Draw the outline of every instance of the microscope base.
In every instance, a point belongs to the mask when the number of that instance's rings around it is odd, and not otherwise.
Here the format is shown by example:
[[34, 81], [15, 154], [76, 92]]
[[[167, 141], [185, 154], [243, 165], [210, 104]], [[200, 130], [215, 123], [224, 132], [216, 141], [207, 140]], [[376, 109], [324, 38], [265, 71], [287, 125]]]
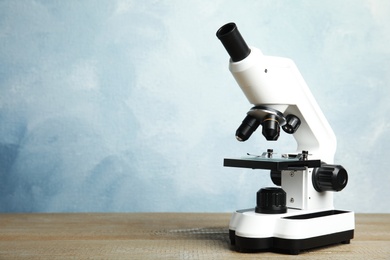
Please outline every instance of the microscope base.
[[349, 244], [354, 235], [354, 212], [334, 210], [310, 212], [301, 210], [293, 210], [289, 209], [287, 213], [283, 214], [262, 214], [256, 213], [252, 210], [241, 210], [234, 213], [230, 222], [229, 235], [231, 243], [237, 251], [244, 252], [272, 251], [283, 252], [295, 255], [299, 254], [300, 251], [339, 243]]

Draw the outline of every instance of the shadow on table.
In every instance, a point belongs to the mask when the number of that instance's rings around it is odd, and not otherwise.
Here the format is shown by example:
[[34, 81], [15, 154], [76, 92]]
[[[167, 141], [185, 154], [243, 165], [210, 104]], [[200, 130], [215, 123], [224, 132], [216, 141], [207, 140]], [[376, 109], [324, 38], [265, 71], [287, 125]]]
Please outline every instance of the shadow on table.
[[184, 229], [162, 230], [158, 232], [158, 235], [166, 236], [171, 239], [177, 239], [200, 240], [210, 240], [218, 242], [225, 248], [230, 249], [229, 231], [225, 228], [205, 227], [207, 228], [198, 228]]

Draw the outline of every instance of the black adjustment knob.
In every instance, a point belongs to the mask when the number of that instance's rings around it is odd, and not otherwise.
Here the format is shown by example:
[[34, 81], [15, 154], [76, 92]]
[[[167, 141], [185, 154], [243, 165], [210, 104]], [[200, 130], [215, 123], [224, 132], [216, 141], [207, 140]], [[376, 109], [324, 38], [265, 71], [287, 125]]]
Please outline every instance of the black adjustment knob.
[[326, 191], [340, 191], [346, 187], [348, 180], [348, 175], [346, 170], [340, 165], [335, 165], [323, 164], [322, 166], [314, 169], [312, 176], [312, 180], [314, 188], [319, 192]]
[[272, 214], [278, 214], [285, 213], [287, 212], [286, 201], [286, 193], [282, 188], [272, 187], [266, 187], [268, 188], [263, 188], [258, 191], [257, 194], [257, 205], [255, 209], [256, 214], [257, 213]]
[[282, 126], [282, 128], [286, 133], [290, 134], [294, 134], [297, 130], [299, 127], [301, 123], [301, 121], [297, 116], [290, 114], [286, 116], [286, 124]]

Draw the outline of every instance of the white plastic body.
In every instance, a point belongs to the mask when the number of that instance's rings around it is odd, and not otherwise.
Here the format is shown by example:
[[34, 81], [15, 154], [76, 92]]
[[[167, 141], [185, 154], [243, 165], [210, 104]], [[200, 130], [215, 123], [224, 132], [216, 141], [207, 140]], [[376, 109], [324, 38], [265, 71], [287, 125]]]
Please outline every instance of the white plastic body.
[[[301, 152], [305, 150], [309, 152], [309, 159], [318, 159], [329, 164], [333, 163], [337, 144], [335, 135], [295, 64], [292, 60], [285, 58], [265, 56], [259, 49], [251, 47], [251, 53], [244, 59], [238, 62], [229, 61], [229, 69], [250, 103], [254, 105], [260, 105], [270, 107], [279, 111], [285, 115], [293, 114], [301, 119], [301, 125], [293, 135], [297, 143], [297, 153]], [[282, 187], [287, 194], [287, 206], [293, 208], [305, 210], [322, 209], [333, 209], [333, 192], [317, 192], [312, 185], [312, 169], [307, 169], [303, 171], [297, 171], [293, 174], [289, 171], [282, 171]]]
[[355, 221], [353, 212], [349, 212], [327, 216], [307, 219], [303, 220], [299, 219], [286, 219], [285, 217], [318, 212], [316, 211], [306, 211], [289, 209], [287, 213], [281, 214], [259, 214], [254, 212], [254, 210], [238, 211], [233, 214], [228, 228], [235, 231], [235, 235], [237, 236], [249, 238], [267, 238], [274, 237], [288, 239], [304, 239], [322, 236], [335, 233], [353, 230], [355, 229]]
[[[333, 164], [337, 144], [335, 135], [300, 73], [292, 60], [284, 58], [264, 56], [260, 50], [252, 47], [250, 55], [241, 61], [229, 63], [229, 69], [250, 103], [256, 106], [265, 106], [278, 110], [286, 116], [291, 113], [300, 118], [302, 124], [293, 135], [297, 143], [297, 154], [305, 150], [309, 152], [309, 159], [318, 159], [328, 164]], [[236, 236], [250, 238], [264, 238], [275, 237], [287, 239], [307, 239], [345, 231], [354, 230], [355, 226], [354, 213], [350, 212], [306, 219], [286, 219], [285, 217], [325, 211], [334, 209], [333, 202], [333, 191], [317, 192], [314, 188], [312, 182], [312, 169], [306, 168], [305, 169], [292, 171], [284, 169], [281, 173], [281, 185], [286, 194], [287, 213], [281, 214], [261, 214], [251, 210], [238, 211], [233, 214], [229, 226], [230, 230], [234, 230]]]

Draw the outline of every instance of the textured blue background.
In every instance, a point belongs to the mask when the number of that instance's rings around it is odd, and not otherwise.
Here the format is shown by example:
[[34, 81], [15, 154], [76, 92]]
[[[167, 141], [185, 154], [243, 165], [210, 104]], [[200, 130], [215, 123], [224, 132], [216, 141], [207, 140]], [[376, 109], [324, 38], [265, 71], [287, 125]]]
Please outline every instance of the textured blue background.
[[254, 206], [256, 191], [261, 187], [271, 185], [267, 172], [222, 167], [223, 157], [242, 156], [247, 152], [260, 153], [270, 147], [281, 153], [295, 151], [294, 138], [284, 135], [277, 144], [268, 144], [259, 133], [246, 143], [235, 141], [234, 133], [250, 106], [227, 69], [228, 56], [215, 35], [216, 30], [227, 22], [234, 21], [249, 44], [260, 48], [265, 54], [293, 58], [332, 126], [338, 139], [336, 162], [348, 168], [350, 179], [347, 188], [336, 195], [335, 206], [362, 212], [390, 212], [389, 198], [390, 88], [390, 2], [385, 0], [279, 1], [42, 1], [0, 1], [0, 212], [159, 211], [231, 211]]

